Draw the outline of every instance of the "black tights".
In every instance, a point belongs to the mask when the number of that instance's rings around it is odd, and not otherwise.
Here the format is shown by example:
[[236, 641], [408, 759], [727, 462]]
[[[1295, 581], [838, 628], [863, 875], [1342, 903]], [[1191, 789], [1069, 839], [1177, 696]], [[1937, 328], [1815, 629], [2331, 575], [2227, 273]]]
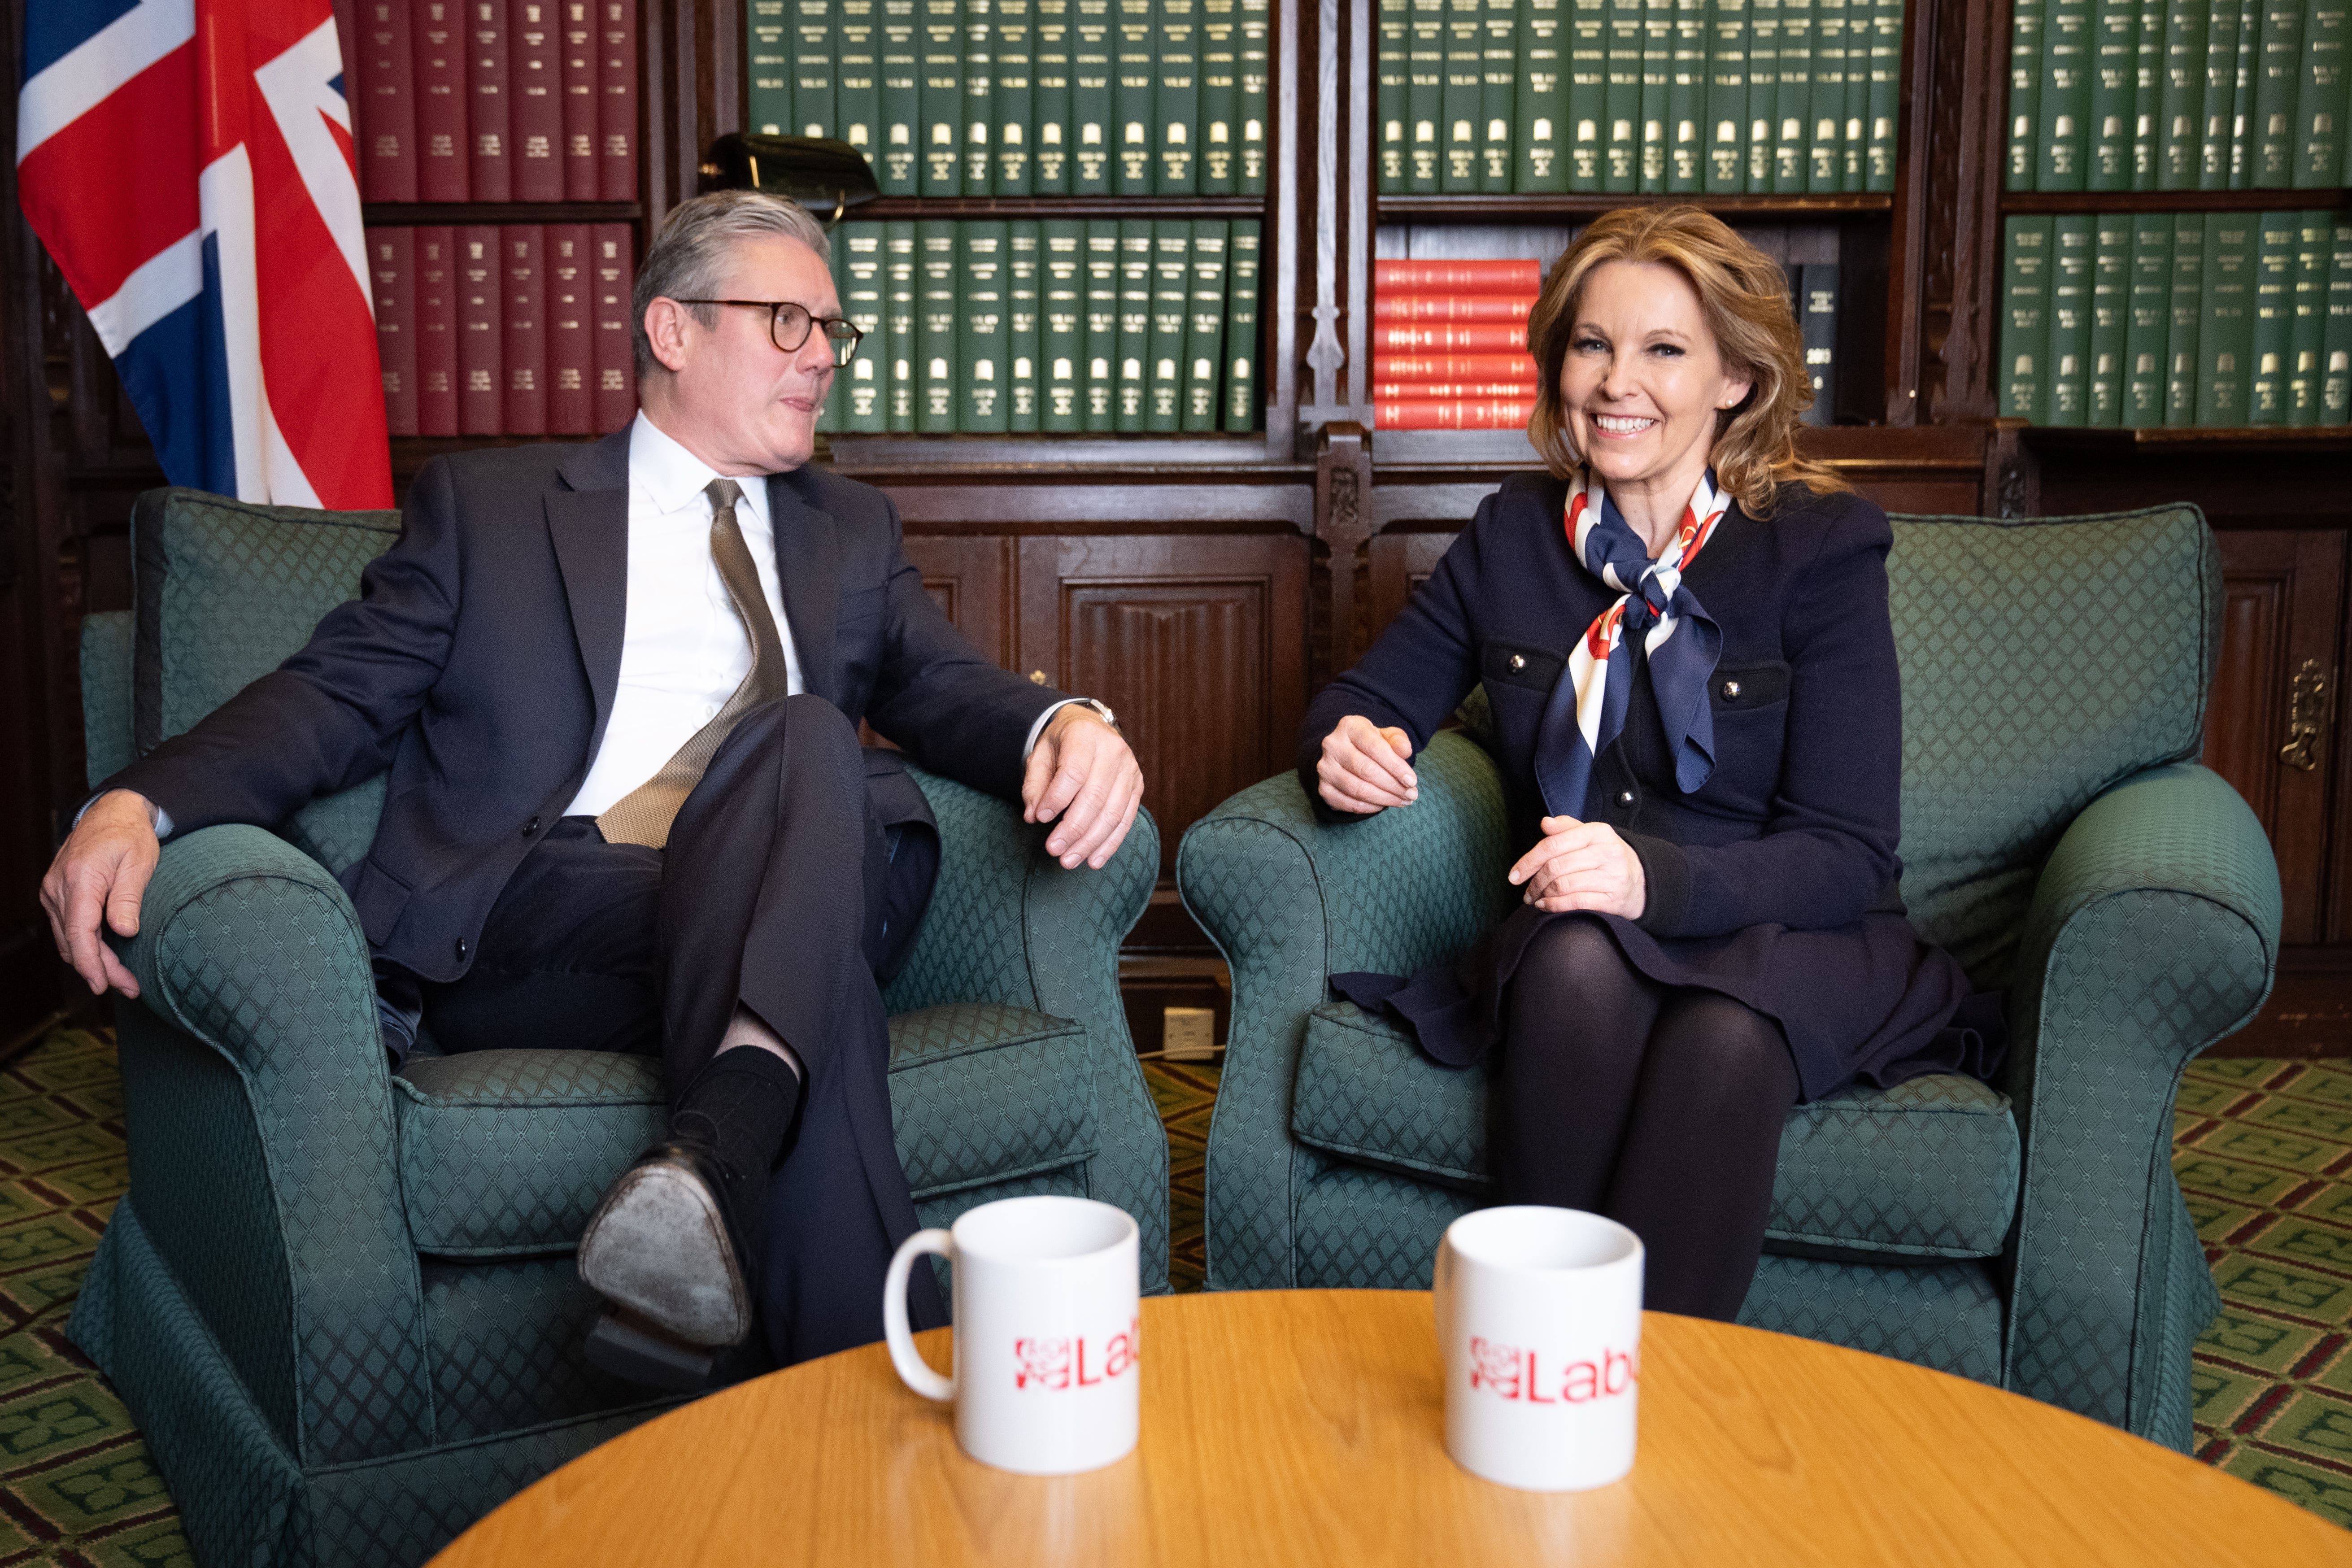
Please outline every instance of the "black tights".
[[1756, 1273], [1767, 1223], [1782, 1127], [1801, 1091], [1795, 1068], [1778, 1023], [1735, 1000], [1708, 991], [1658, 986], [1630, 965], [1608, 931], [1594, 920], [1553, 921], [1529, 942], [1510, 985], [1496, 1087], [1495, 1170], [1504, 1201], [1549, 1205], [1604, 1214], [1634, 1230], [1647, 1249], [1644, 1305], [1656, 1310], [1729, 1321], [1737, 1312]]

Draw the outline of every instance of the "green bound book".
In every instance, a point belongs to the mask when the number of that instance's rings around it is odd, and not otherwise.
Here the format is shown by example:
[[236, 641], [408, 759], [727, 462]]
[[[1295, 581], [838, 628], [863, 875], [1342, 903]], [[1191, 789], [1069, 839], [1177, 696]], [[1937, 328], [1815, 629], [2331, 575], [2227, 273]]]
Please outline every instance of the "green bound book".
[[1407, 102], [1408, 107], [1407, 190], [1416, 193], [1435, 193], [1443, 188], [1444, 173], [1441, 133], [1444, 108], [1446, 0], [1412, 0], [1408, 24]]
[[2163, 83], [2158, 111], [2157, 188], [2164, 190], [2195, 189], [2198, 185], [2205, 85], [2204, 60], [2209, 0], [2167, 0]]
[[1082, 409], [1084, 428], [1090, 433], [1108, 433], [1117, 429], [1117, 396], [1119, 337], [1120, 226], [1118, 220], [1096, 219], [1085, 222], [1082, 279], [1083, 339]]
[[1009, 428], [1008, 363], [1008, 225], [1003, 220], [969, 220], [959, 224], [958, 370], [959, 430], [962, 433], [1003, 433]]
[[1155, 193], [1162, 195], [1196, 194], [1198, 182], [1200, 85], [1198, 73], [1199, 0], [1158, 0], [1158, 21], [1155, 102]]
[[1773, 188], [1773, 139], [1776, 132], [1781, 0], [1748, 0], [1749, 23], [1747, 58], [1749, 87], [1744, 154], [1746, 162], [1745, 190], [1750, 194], [1769, 194]]
[[2228, 189], [2235, 102], [2236, 67], [2240, 49], [2241, 0], [2211, 0], [2207, 21], [2203, 112], [2200, 123], [2198, 189]]
[[2139, 0], [2095, 0], [2093, 19], [2093, 78], [2091, 94], [2089, 153], [2085, 188], [2099, 192], [2129, 190], [2131, 184], [2131, 133], [2136, 98], [2135, 80]]
[[2201, 427], [2236, 427], [2247, 425], [2248, 392], [2253, 342], [2253, 308], [2257, 250], [2255, 214], [2215, 213], [2207, 216], [2202, 280], [2202, 316], [2199, 336], [2199, 371], [2195, 423]]
[[2253, 318], [2242, 424], [2260, 426], [2282, 426], [2291, 422], [2287, 384], [2292, 366], [2294, 263], [2300, 215], [2293, 212], [2268, 212], [2255, 216], [2255, 263], [2251, 310]]
[[2251, 186], [2257, 189], [2290, 188], [2294, 176], [2294, 121], [2298, 97], [2305, 0], [2261, 0], [2261, 32], [2255, 68], [2253, 121], [2249, 132], [2253, 151]]
[[1007, 339], [1009, 429], [1014, 433], [1034, 433], [1042, 428], [1040, 395], [1041, 292], [1040, 224], [1035, 220], [1013, 220], [1007, 225]]
[[1192, 225], [1187, 313], [1183, 352], [1180, 428], [1188, 433], [1214, 433], [1221, 424], [1220, 384], [1226, 309], [1226, 250], [1229, 225], [1223, 219], [1197, 219]]
[[1040, 222], [1042, 314], [1038, 369], [1041, 395], [1041, 428], [1049, 433], [1074, 433], [1085, 429], [1084, 379], [1086, 334], [1084, 329], [1085, 259], [1085, 222], [1076, 219], [1050, 217]]
[[1643, 0], [1608, 0], [1605, 83], [1601, 126], [1602, 191], [1632, 194], [1639, 189], [1639, 123], [1641, 109], [1641, 62]]
[[1032, 0], [1032, 191], [1038, 195], [1069, 195], [1073, 174], [1072, 63], [1075, 35], [1071, 24], [1072, 0]]
[[1125, 219], [1118, 224], [1117, 347], [1115, 368], [1115, 426], [1120, 433], [1141, 433], [1147, 426], [1147, 369], [1150, 341], [1152, 293], [1152, 222], [1148, 219]]
[[2046, 0], [2012, 0], [2010, 69], [2007, 189], [2019, 192], [2034, 190], [2036, 161], [2034, 135], [2039, 123], [2039, 100], [2042, 79], [2042, 50], [2044, 35]]
[[1453, 193], [1476, 192], [1480, 187], [1479, 132], [1482, 81], [1483, 0], [1447, 0], [1444, 18], [1444, 78], [1440, 116], [1441, 189]]
[[2079, 191], [2084, 189], [2093, 58], [2092, 0], [2046, 0], [2036, 153], [2035, 189], [2042, 191]]
[[797, 134], [822, 137], [834, 136], [835, 79], [835, 28], [830, 0], [793, 0], [791, 27], [793, 122]]
[[1877, 0], [1870, 53], [1869, 106], [1866, 153], [1866, 190], [1874, 193], [1891, 193], [1895, 187], [1897, 131], [1901, 106], [1901, 66], [1905, 12], [1902, 0]]
[[2292, 153], [2291, 184], [2295, 188], [2325, 188], [2339, 184], [2344, 154], [2343, 121], [2348, 107], [2347, 97], [2347, 0], [2309, 0], [2304, 21]]
[[886, 224], [877, 221], [852, 221], [838, 225], [835, 248], [842, 258], [841, 305], [845, 318], [866, 333], [851, 363], [836, 373], [836, 382], [846, 385], [845, 429], [853, 432], [884, 433], [889, 428], [888, 385], [890, 350], [886, 297], [887, 289]]
[[1745, 190], [1745, 132], [1748, 90], [1746, 70], [1748, 34], [1747, 0], [1708, 0], [1706, 79], [1704, 129], [1705, 153], [1704, 189], [1709, 194], [1739, 194]]
[[959, 247], [957, 225], [953, 220], [926, 219], [917, 221], [917, 318], [915, 342], [916, 430], [924, 434], [952, 434], [958, 427]]
[[793, 134], [795, 128], [792, 109], [789, 0], [747, 0], [747, 123], [753, 132], [771, 134]]
[[1670, 95], [1673, 44], [1673, 0], [1644, 0], [1640, 71], [1641, 97], [1636, 124], [1637, 155], [1637, 190], [1651, 194], [1664, 193], [1666, 184], [1668, 100]]
[[2158, 129], [2164, 75], [2166, 0], [2137, 0], [2134, 79], [2134, 105], [2131, 127], [2131, 190], [2155, 190], [2158, 160]]
[[2164, 423], [2164, 375], [2171, 278], [2172, 219], [2168, 214], [2139, 214], [2133, 218], [2125, 356], [2126, 365], [2122, 421], [2127, 428], [2160, 427]]
[[1781, 0], [1772, 157], [1772, 193], [1801, 194], [1806, 189], [1807, 124], [1811, 108], [1811, 68], [1812, 36], [1812, 0]]
[[2129, 214], [2109, 214], [2095, 217], [2087, 392], [2089, 425], [2115, 428], [2121, 425], [2125, 389], [2130, 264], [2133, 224]]
[[2320, 399], [2319, 425], [2342, 427], [2352, 418], [2352, 214], [2332, 213], [2329, 230]]
[[963, 194], [962, 130], [965, 92], [963, 76], [963, 0], [920, 0], [920, 58], [919, 194], [925, 196], [955, 196]]
[[2206, 227], [2206, 215], [2190, 213], [2172, 215], [2173, 235], [2170, 295], [2168, 308], [2165, 426], [2174, 428], [2194, 426], [2198, 401]]
[[1813, 262], [1789, 268], [1795, 288], [1800, 323], [1801, 353], [1813, 399], [1803, 414], [1804, 423], [1822, 427], [1836, 424], [1839, 395], [1836, 353], [1840, 264]]
[[2295, 240], [2292, 279], [2292, 305], [2286, 424], [2295, 426], [2312, 426], [2320, 424], [2330, 239], [2333, 214], [2321, 209], [2295, 214]]
[[1706, 0], [1675, 0], [1673, 48], [1666, 129], [1668, 148], [1667, 189], [1672, 194], [1697, 193], [1704, 188], [1704, 143], [1701, 134], [1706, 91]]
[[877, 186], [885, 195], [912, 195], [919, 189], [918, 137], [921, 98], [921, 58], [919, 0], [882, 0], [880, 31], [880, 130], [876, 171]]
[[879, 50], [883, 37], [878, 24], [879, 0], [838, 0], [835, 135], [863, 153], [870, 165], [877, 165], [880, 144], [880, 106]]
[[[1814, 0], [1814, 35], [1806, 158], [1806, 191], [1812, 194], [1835, 193], [1843, 189], [1843, 129], [1848, 49], [1847, 0]], [[1867, 43], [1859, 57], [1866, 72]], [[1870, 0], [1863, 0], [1866, 16]]]
[[887, 430], [894, 432], [913, 432], [917, 429], [915, 358], [918, 342], [917, 224], [912, 220], [890, 220], [885, 226], [885, 331], [887, 340]]
[[1514, 186], [1514, 153], [1520, 0], [1483, 0], [1479, 150], [1480, 190], [1487, 194], [1510, 194]]
[[1191, 296], [1192, 223], [1183, 219], [1161, 219], [1153, 224], [1149, 339], [1146, 366], [1146, 429], [1159, 434], [1181, 429], [1186, 325]]
[[1115, 38], [1109, 0], [1076, 0], [1072, 28], [1072, 114], [1074, 140], [1071, 152], [1071, 193], [1079, 195], [1108, 194], [1111, 190], [1114, 129], [1112, 121]]
[[2092, 321], [2091, 307], [2095, 235], [2092, 217], [2069, 214], [2053, 221], [2049, 362], [2043, 380], [2046, 392], [2044, 412], [2039, 422], [2053, 426], [2078, 426], [2088, 423], [2088, 382]]
[[1568, 23], [1569, 84], [1565, 100], [1568, 121], [1564, 147], [1569, 164], [1569, 190], [1577, 193], [1601, 192], [1603, 183], [1607, 79], [1608, 10], [1611, 0], [1570, 0]]
[[1156, 138], [1154, 129], [1159, 30], [1155, 0], [1113, 0], [1112, 191], [1122, 195], [1149, 195], [1154, 194]]
[[995, 0], [993, 195], [1024, 196], [1033, 194], [1034, 180], [1034, 0]]
[[[826, 397], [814, 426], [820, 432], [837, 433], [846, 430], [849, 378], [837, 368], [828, 383]], [[848, 290], [845, 247], [837, 242], [829, 246], [827, 263], [837, 301], [845, 300]]]
[[2003, 300], [1997, 380], [2000, 413], [2004, 417], [2041, 420], [2044, 404], [2044, 368], [2049, 348], [2052, 219], [2045, 216], [2013, 216], [2007, 219], [2004, 243]]
[[1849, 0], [1847, 28], [1847, 56], [1841, 135], [1843, 146], [1840, 190], [1859, 193], [1868, 189], [1871, 113], [1870, 107], [1874, 47], [1876, 32], [1876, 7], [1872, 0]]
[[[1411, 0], [1378, 0], [1375, 127], [1378, 189], [1381, 194], [1402, 194], [1407, 189], [1405, 174]], [[1203, 25], [1213, 35], [1204, 41], [1204, 79], [1214, 71], [1214, 6]], [[1231, 0], [1222, 0], [1229, 19], [1232, 12]], [[1229, 37], [1225, 45], [1229, 50], [1236, 40]]]
[[1521, 0], [1518, 26], [1520, 72], [1515, 98], [1514, 134], [1517, 151], [1513, 188], [1521, 194], [1560, 194], [1569, 190], [1568, 138], [1571, 129], [1567, 89], [1567, 33], [1564, 26], [1566, 0]]
[[2236, 0], [2236, 58], [2231, 79], [2230, 175], [2228, 189], [2252, 189], [2255, 149], [2250, 131], [2253, 116], [2257, 61], [2259, 58], [2261, 0]]
[[1237, 195], [1265, 195], [1267, 174], [1270, 56], [1268, 0], [1236, 0], [1240, 40], [1238, 51], [1237, 115], [1239, 145]]
[[962, 126], [965, 194], [978, 195], [989, 194], [993, 181], [993, 143], [996, 122], [994, 68], [995, 26], [993, 0], [963, 0], [964, 61], [963, 66], [964, 103]]
[[[1205, 195], [1234, 195], [1238, 181], [1238, 22], [1235, 0], [1200, 0], [1201, 139], [1198, 165], [1199, 193]], [[1387, 0], [1398, 7], [1398, 50], [1393, 62], [1397, 83], [1395, 102], [1400, 115], [1404, 84], [1403, 27], [1404, 0]], [[1403, 190], [1402, 184], [1387, 185], [1390, 145], [1381, 142], [1381, 189]], [[1395, 153], [1398, 181], [1402, 179], [1402, 124], [1398, 120]], [[1388, 57], [1383, 54], [1383, 116], [1391, 100], [1386, 95]], [[1380, 133], [1385, 138], [1389, 127], [1383, 119]]]
[[1260, 223], [1256, 220], [1237, 220], [1232, 224], [1227, 250], [1228, 302], [1223, 343], [1225, 364], [1223, 396], [1223, 429], [1229, 433], [1248, 433], [1256, 429], [1259, 405], [1256, 368], [1258, 345], [1257, 304]]

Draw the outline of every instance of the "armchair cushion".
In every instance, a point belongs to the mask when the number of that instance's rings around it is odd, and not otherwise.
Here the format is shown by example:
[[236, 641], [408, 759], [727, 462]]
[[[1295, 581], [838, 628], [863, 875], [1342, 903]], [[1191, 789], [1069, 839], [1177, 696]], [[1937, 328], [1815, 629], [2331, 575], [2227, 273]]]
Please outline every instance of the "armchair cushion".
[[[1858, 1085], [1796, 1109], [1783, 1133], [1768, 1239], [1789, 1248], [1938, 1259], [1999, 1256], [2016, 1210], [2021, 1173], [2020, 1141], [2008, 1098], [1969, 1078], [1931, 1074], [1885, 1091]], [[1342, 1001], [1316, 1007], [1307, 1021], [1291, 1113], [1290, 1131], [1300, 1142], [1349, 1163], [1387, 1170], [1478, 1195], [1488, 1189], [1485, 1070], [1451, 1070], [1430, 1062], [1394, 1024]]]

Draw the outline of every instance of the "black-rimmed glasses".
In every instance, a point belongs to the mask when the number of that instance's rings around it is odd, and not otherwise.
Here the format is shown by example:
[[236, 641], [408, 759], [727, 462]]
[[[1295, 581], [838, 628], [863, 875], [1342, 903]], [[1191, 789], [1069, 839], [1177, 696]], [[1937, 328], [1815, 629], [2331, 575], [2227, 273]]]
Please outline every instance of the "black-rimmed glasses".
[[795, 353], [804, 345], [813, 329], [821, 329], [828, 342], [835, 367], [846, 367], [854, 359], [865, 333], [844, 318], [814, 316], [806, 308], [794, 302], [719, 299], [711, 300], [679, 300], [675, 302], [686, 305], [726, 305], [765, 310], [771, 312], [771, 337], [776, 347], [786, 353]]

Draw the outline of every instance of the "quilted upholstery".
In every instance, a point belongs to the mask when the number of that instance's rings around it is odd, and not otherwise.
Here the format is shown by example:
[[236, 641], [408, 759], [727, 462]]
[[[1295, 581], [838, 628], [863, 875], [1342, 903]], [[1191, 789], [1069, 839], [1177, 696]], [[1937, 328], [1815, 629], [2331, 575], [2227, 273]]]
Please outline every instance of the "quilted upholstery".
[[84, 708], [86, 783], [90, 789], [133, 761], [131, 681], [135, 616], [131, 611], [92, 613], [82, 620], [79, 641], [79, 669]]
[[[2020, 1145], [2005, 1097], [1972, 1079], [1935, 1074], [1885, 1091], [1859, 1085], [1795, 1110], [1783, 1134], [1769, 1235], [1770, 1243], [1925, 1258], [1988, 1258], [2000, 1253], [2014, 1214], [2019, 1184]], [[1482, 1197], [1487, 1190], [1485, 1070], [1452, 1070], [1430, 1062], [1394, 1023], [1340, 1000], [1309, 1014], [1289, 1124], [1297, 1142], [1333, 1156], [1417, 1177]]]
[[436, 1440], [443, 1445], [495, 1436], [554, 1419], [567, 1419], [642, 1403], [645, 1391], [589, 1366], [583, 1352], [584, 1337], [604, 1305], [581, 1280], [574, 1260], [570, 1256], [479, 1262], [425, 1261], [422, 1272], [426, 1325], [432, 1353]]
[[1085, 1030], [1074, 1022], [999, 1004], [953, 1003], [891, 1017], [890, 1102], [903, 1163], [916, 1200], [1076, 1164], [1094, 1153], [1097, 1124], [1095, 1084]]
[[[1915, 917], [1988, 987], [2005, 988], [2012, 1040], [2004, 1079], [1990, 1089], [1939, 1079], [1832, 1097], [1794, 1117], [1784, 1135], [1769, 1253], [1748, 1306], [1757, 1321], [1980, 1376], [2177, 1446], [2186, 1445], [2188, 1343], [2210, 1313], [2213, 1293], [2166, 1160], [2172, 1099], [2186, 1060], [2243, 1023], [2267, 993], [2279, 930], [2277, 870], [2252, 811], [2195, 756], [2215, 657], [2219, 552], [2193, 508], [2010, 523], [1956, 518], [1896, 518], [1889, 575], [1905, 686], [1905, 893]], [[1207, 1156], [1205, 1209], [1211, 1287], [1421, 1283], [1445, 1220], [1479, 1201], [1478, 1085], [1406, 1059], [1371, 1022], [1327, 1004], [1326, 976], [1350, 969], [1407, 973], [1465, 946], [1507, 900], [1498, 781], [1471, 738], [1444, 733], [1423, 753], [1417, 805], [1339, 828], [1321, 826], [1288, 774], [1244, 790], [1191, 828], [1177, 859], [1182, 897], [1234, 966], [1234, 1022]]]

